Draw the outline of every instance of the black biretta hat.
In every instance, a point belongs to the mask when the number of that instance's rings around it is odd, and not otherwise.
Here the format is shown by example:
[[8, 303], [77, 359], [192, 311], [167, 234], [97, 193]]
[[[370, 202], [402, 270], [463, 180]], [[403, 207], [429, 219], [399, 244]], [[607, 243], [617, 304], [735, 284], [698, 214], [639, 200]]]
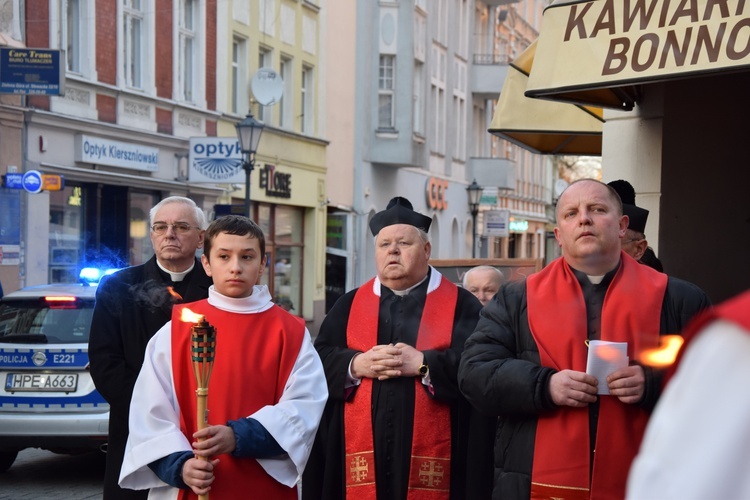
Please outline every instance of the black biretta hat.
[[639, 233], [645, 233], [645, 228], [647, 221], [649, 211], [635, 205], [635, 192], [633, 187], [628, 181], [622, 180], [617, 180], [607, 183], [612, 188], [617, 192], [621, 199], [623, 204], [623, 213], [629, 217], [629, 223], [628, 228]]
[[406, 224], [411, 225], [428, 232], [432, 219], [413, 210], [413, 206], [406, 198], [400, 197], [394, 197], [389, 202], [386, 209], [375, 214], [369, 224], [369, 226], [374, 237], [385, 227], [396, 224]]

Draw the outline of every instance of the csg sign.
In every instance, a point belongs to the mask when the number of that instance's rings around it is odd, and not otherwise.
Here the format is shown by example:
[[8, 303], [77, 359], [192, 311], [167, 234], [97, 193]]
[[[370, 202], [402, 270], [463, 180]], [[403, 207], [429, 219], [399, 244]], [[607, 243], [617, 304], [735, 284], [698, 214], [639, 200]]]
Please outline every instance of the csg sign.
[[448, 203], [446, 198], [446, 194], [449, 184], [448, 180], [439, 179], [435, 177], [431, 177], [427, 180], [426, 187], [426, 201], [429, 208], [440, 211], [448, 208]]
[[190, 139], [189, 164], [189, 183], [239, 183], [245, 181], [245, 173], [242, 167], [242, 156], [238, 139], [234, 138], [212, 137], [195, 137]]

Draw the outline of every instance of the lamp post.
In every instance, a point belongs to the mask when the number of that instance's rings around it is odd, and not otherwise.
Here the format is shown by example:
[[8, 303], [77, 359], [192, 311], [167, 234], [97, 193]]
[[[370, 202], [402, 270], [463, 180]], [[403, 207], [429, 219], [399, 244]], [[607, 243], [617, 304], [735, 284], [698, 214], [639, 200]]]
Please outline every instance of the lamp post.
[[236, 129], [241, 151], [243, 158], [243, 168], [245, 171], [245, 215], [250, 219], [250, 180], [255, 161], [255, 156], [262, 133], [265, 125], [253, 117], [252, 112], [249, 112], [245, 119], [236, 124]]
[[468, 194], [469, 206], [472, 217], [473, 224], [472, 253], [472, 258], [475, 258], [476, 254], [476, 237], [477, 233], [476, 226], [476, 221], [483, 189], [474, 179], [470, 185], [466, 189]]

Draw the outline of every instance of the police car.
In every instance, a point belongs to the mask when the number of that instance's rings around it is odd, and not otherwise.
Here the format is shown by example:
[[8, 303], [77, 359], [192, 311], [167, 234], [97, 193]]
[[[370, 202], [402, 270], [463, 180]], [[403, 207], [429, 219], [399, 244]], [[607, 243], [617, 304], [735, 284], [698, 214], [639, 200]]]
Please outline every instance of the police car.
[[71, 453], [105, 448], [108, 432], [109, 405], [96, 390], [89, 371], [88, 340], [95, 299], [96, 284], [102, 273], [94, 269], [85, 269], [81, 272], [82, 284], [57, 284], [28, 287], [6, 295], [0, 301], [0, 409], [0, 473], [11, 467], [19, 451], [32, 447], [45, 449], [59, 453]]

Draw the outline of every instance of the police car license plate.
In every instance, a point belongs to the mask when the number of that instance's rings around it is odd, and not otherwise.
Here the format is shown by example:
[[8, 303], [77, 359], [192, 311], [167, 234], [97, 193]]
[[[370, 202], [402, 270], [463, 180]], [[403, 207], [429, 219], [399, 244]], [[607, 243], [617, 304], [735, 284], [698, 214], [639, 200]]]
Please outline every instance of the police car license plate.
[[77, 389], [78, 374], [64, 373], [48, 373], [40, 374], [18, 373], [10, 373], [6, 375], [5, 388], [5, 392], [73, 392]]

